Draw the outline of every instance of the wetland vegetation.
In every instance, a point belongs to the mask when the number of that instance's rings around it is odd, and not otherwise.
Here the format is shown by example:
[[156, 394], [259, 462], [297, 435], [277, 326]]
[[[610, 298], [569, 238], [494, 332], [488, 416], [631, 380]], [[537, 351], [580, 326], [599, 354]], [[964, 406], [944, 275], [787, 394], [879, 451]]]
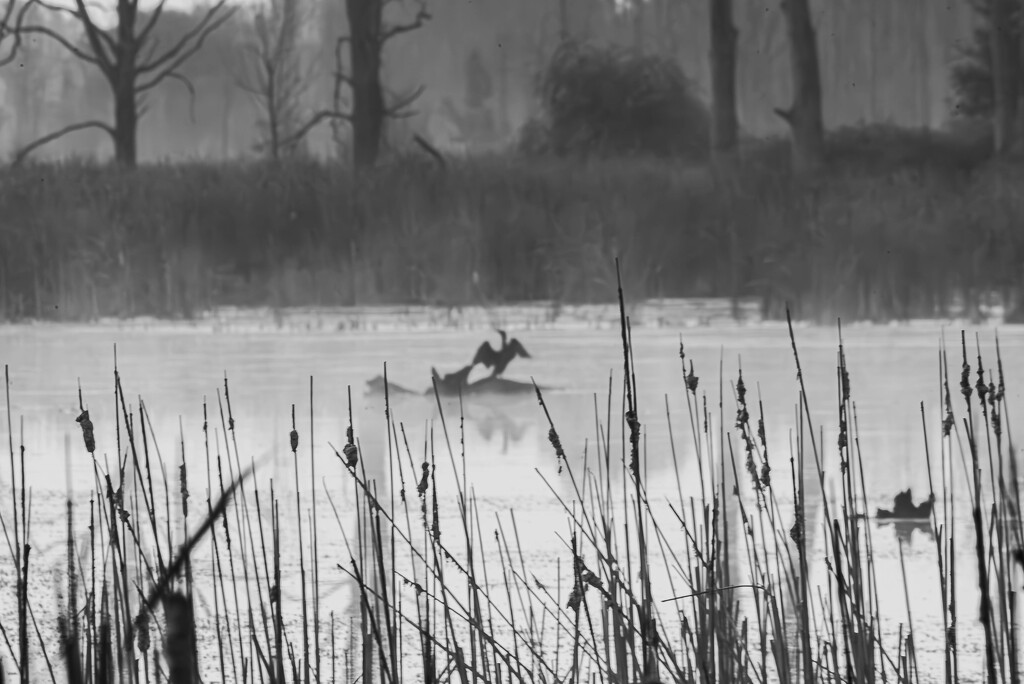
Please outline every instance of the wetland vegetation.
[[[594, 439], [579, 462], [579, 445], [562, 445], [557, 421], [538, 390], [537, 419], [545, 428], [560, 484], [538, 476], [536, 486], [559, 500], [565, 517], [556, 583], [541, 581], [515, 511], [494, 520], [482, 518], [466, 468], [460, 416], [444, 413], [417, 447], [388, 403], [386, 450], [368, 453], [352, 423], [337, 448], [315, 431], [312, 378], [308, 419], [293, 409], [288, 440], [270, 449], [290, 451], [295, 483], [267, 482], [249, 454], [239, 452], [228, 382], [203, 410], [204, 473], [186, 469], [184, 433], [177, 458], [160, 449], [145, 402], [131, 403], [115, 370], [116, 423], [94, 426], [82, 399], [75, 458], [92, 459], [92, 496], [81, 490], [67, 504], [67, 550], [60, 596], [39, 596], [31, 548], [38, 544], [17, 426], [17, 390], [6, 384], [10, 498], [1, 515], [10, 555], [0, 567], [5, 577], [3, 628], [6, 673], [23, 681], [193, 682], [201, 668], [204, 681], [710, 682], [1015, 681], [1019, 666], [1017, 603], [1021, 541], [1018, 466], [1007, 409], [1008, 390], [1001, 353], [984, 360], [965, 336], [940, 355], [941, 416], [921, 414], [920, 456], [928, 472], [935, 574], [931, 577], [879, 576], [865, 484], [858, 417], [841, 330], [835, 368], [834, 443], [826, 444], [803, 386], [804, 373], [795, 337], [792, 347], [798, 401], [791, 425], [769, 425], [752, 377], [708, 372], [680, 346], [679, 386], [686, 399], [684, 415], [667, 415], [682, 439], [693, 441], [697, 471], [672, 458], [678, 495], [662, 503], [647, 496], [645, 431], [637, 407], [651, 400], [636, 383], [629, 325], [623, 319], [621, 372], [604, 399], [594, 399]], [[894, 595], [908, 596], [908, 583], [933, 583], [932, 600], [941, 604], [943, 642], [922, 668], [917, 640], [923, 625]], [[326, 610], [326, 588], [337, 577], [351, 589], [353, 601], [345, 616]], [[61, 617], [56, 626], [36, 618], [44, 601], [60, 601]], [[790, 452], [768, 454], [769, 433], [788, 430]], [[344, 485], [333, 490], [316, 476], [329, 468], [342, 473]], [[976, 573], [958, 574], [954, 559], [968, 553], [976, 559]], [[337, 527], [317, 524], [316, 506], [335, 511]], [[964, 636], [980, 621], [982, 636], [965, 651]], [[456, 503], [456, 517], [439, 516], [444, 501]], [[969, 603], [957, 599], [974, 586]], [[96, 444], [117, 445], [107, 455]]]
[[1024, 168], [1015, 162], [986, 163], [979, 147], [954, 135], [876, 128], [843, 130], [831, 136], [832, 167], [810, 180], [787, 173], [785, 141], [754, 144], [732, 183], [718, 182], [708, 167], [670, 160], [623, 158], [581, 160], [504, 154], [449, 161], [445, 171], [425, 156], [406, 156], [361, 175], [338, 165], [309, 161], [158, 165], [127, 169], [83, 163], [33, 165], [0, 171], [0, 318], [86, 320], [104, 316], [190, 316], [220, 305], [275, 306], [423, 303], [450, 306], [545, 300], [561, 302], [614, 302], [615, 278], [608, 265], [618, 255], [626, 284], [637, 297], [758, 297], [768, 317], [781, 317], [787, 304], [799, 319], [884, 320], [974, 314], [996, 296], [1012, 320], [1019, 318], [1022, 200], [1019, 191]]

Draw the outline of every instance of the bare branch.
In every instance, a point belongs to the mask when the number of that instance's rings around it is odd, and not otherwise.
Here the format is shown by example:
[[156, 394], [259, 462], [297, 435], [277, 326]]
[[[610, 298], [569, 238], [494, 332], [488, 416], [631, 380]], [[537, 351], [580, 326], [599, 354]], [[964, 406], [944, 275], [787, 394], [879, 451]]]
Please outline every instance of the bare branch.
[[390, 104], [385, 107], [385, 116], [391, 118], [407, 118], [414, 113], [410, 111], [404, 111], [414, 102], [420, 97], [425, 90], [423, 86], [419, 86], [405, 94], [397, 96]]
[[164, 79], [168, 73], [175, 71], [200, 49], [208, 36], [232, 17], [237, 8], [231, 7], [225, 9], [227, 0], [219, 0], [216, 4], [209, 8], [201, 20], [180, 38], [178, 42], [170, 48], [162, 55], [149, 63], [139, 65], [138, 70], [139, 75], [154, 72], [160, 72], [153, 78], [158, 81]]
[[[191, 123], [196, 123], [196, 87], [185, 75], [178, 72], [172, 72], [164, 78], [172, 79], [183, 85], [188, 92], [188, 118]], [[135, 94], [141, 94], [156, 87], [159, 81], [151, 81], [135, 88]], [[142, 118], [141, 111], [138, 119]]]
[[95, 56], [84, 51], [59, 33], [47, 26], [26, 26], [21, 29], [21, 34], [36, 34], [45, 35], [56, 41], [75, 56], [83, 61], [96, 65], [105, 71], [105, 68]]
[[141, 42], [138, 44], [139, 52], [139, 61], [145, 63], [153, 59], [159, 49], [161, 44], [159, 36], [154, 36], [151, 41]]
[[137, 37], [137, 42], [140, 46], [144, 44], [161, 17], [164, 9], [166, 0], [160, 0], [151, 13], [149, 19], [146, 24], [139, 33]]
[[424, 4], [421, 3], [418, 11], [414, 19], [408, 23], [392, 25], [382, 30], [380, 37], [379, 42], [382, 45], [389, 40], [403, 33], [414, 31], [422, 27], [431, 17]]
[[[177, 70], [202, 48], [206, 38], [213, 32], [229, 20], [230, 16], [235, 11], [233, 7], [227, 14], [220, 17], [217, 21], [210, 23], [207, 27], [198, 37], [195, 43], [189, 48], [183, 52], [167, 66], [163, 68], [140, 86], [146, 88], [159, 83]], [[143, 73], [152, 69], [139, 69], [137, 73]]]
[[87, 121], [70, 125], [44, 136], [21, 148], [14, 156], [12, 162], [12, 166], [19, 166], [29, 154], [35, 150], [68, 134], [81, 130], [98, 128], [106, 132], [114, 139], [115, 134], [114, 129], [110, 125], [100, 121]]
[[336, 43], [334, 52], [335, 64], [335, 69], [332, 75], [333, 79], [333, 90], [335, 106], [337, 109], [337, 104], [340, 99], [342, 87], [347, 86], [352, 87], [354, 83], [351, 77], [344, 70], [344, 53], [343, 46], [352, 40], [347, 36], [339, 36]]
[[447, 168], [447, 162], [441, 152], [434, 146], [417, 133], [413, 137], [414, 142], [437, 162], [443, 171]]
[[[71, 7], [66, 5], [49, 3], [45, 0], [31, 0], [25, 4], [32, 5], [36, 5], [44, 9], [57, 14], [64, 14], [69, 16], [77, 22], [82, 22], [80, 13], [77, 7]], [[102, 7], [98, 7], [95, 3], [91, 3], [93, 8], [102, 9]], [[87, 3], [86, 7], [91, 6]]]
[[[91, 18], [86, 11], [90, 8], [104, 10], [104, 5], [94, 2], [88, 3], [83, 1], [80, 5], [81, 9], [77, 6], [73, 8], [65, 5], [55, 4], [42, 0], [28, 0], [27, 6], [37, 5], [53, 13], [67, 15], [83, 26], [88, 34], [90, 24], [92, 25]], [[117, 53], [117, 44], [107, 31], [94, 27], [97, 31], [97, 37], [106, 45], [109, 52], [100, 55], [98, 59], [104, 57], [113, 58]]]
[[2, 19], [0, 19], [0, 36], [7, 32], [7, 28], [11, 17], [13, 15], [16, 4], [14, 0], [8, 0], [4, 10]]
[[189, 95], [189, 105], [190, 123], [196, 123], [195, 106], [197, 95], [194, 85], [189, 78], [179, 72], [172, 72], [167, 75], [167, 78], [175, 80], [181, 83], [186, 89]]
[[10, 25], [10, 20], [16, 6], [15, 0], [8, 0], [3, 17], [0, 21], [0, 45], [6, 39], [14, 37], [6, 56], [0, 56], [0, 68], [16, 60], [21, 45], [22, 33], [25, 17], [31, 6], [32, 2], [24, 2], [17, 14], [14, 26]]
[[313, 115], [310, 119], [293, 133], [279, 142], [279, 147], [288, 147], [298, 143], [320, 123], [326, 120], [339, 120], [351, 122], [352, 118], [350, 114], [333, 110], [322, 110]]
[[[84, 28], [89, 43], [96, 61], [105, 72], [113, 70], [113, 57], [117, 51], [117, 46], [113, 44], [113, 40], [103, 32], [93, 23], [86, 6], [84, 0], [76, 0], [76, 5], [78, 9], [78, 17]], [[103, 46], [105, 42], [113, 54], [108, 54]]]

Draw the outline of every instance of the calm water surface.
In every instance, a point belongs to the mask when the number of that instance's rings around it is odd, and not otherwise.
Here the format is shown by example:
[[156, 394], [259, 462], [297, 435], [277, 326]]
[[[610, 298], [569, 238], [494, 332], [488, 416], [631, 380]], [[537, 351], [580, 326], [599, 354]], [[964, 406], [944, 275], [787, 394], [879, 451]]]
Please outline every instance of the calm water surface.
[[[28, 485], [32, 488], [33, 601], [43, 634], [53, 634], [64, 533], [64, 499], [70, 487], [80, 528], [84, 530], [94, 473], [76, 424], [78, 383], [97, 429], [98, 453], [114, 459], [113, 365], [115, 344], [127, 401], [146, 404], [174, 493], [183, 438], [194, 502], [205, 504], [207, 464], [202, 431], [204, 398], [209, 407], [212, 458], [226, 451], [218, 409], [227, 373], [240, 453], [258, 463], [254, 482], [275, 490], [294, 512], [297, 476], [305, 510], [316, 488], [320, 534], [319, 562], [324, 605], [343, 619], [353, 611], [353, 591], [336, 565], [349, 562], [343, 533], [353, 533], [353, 487], [328, 444], [344, 445], [350, 387], [356, 433], [368, 473], [384, 491], [399, 474], [389, 467], [382, 397], [364, 394], [364, 381], [382, 372], [385, 361], [392, 381], [421, 391], [429, 385], [430, 366], [449, 373], [469, 361], [484, 332], [341, 333], [218, 333], [186, 327], [151, 332], [101, 327], [51, 325], [0, 328], [0, 362], [10, 365], [15, 446], [24, 439]], [[959, 331], [924, 326], [852, 327], [844, 332], [871, 508], [889, 504], [896, 491], [911, 487], [919, 500], [928, 489], [920, 406], [923, 401], [933, 454], [938, 447], [938, 348], [943, 333], [951, 345], [959, 343]], [[464, 406], [465, 464], [486, 535], [496, 528], [495, 515], [515, 511], [527, 564], [538, 578], [552, 583], [570, 564], [567, 517], [551, 490], [570, 501], [573, 492], [547, 441], [547, 420], [534, 398], [467, 400]], [[584, 451], [592, 457], [595, 432], [595, 397], [602, 424], [606, 419], [610, 377], [614, 377], [612, 412], [616, 430], [620, 413], [622, 357], [617, 330], [557, 332], [513, 331], [534, 357], [514, 361], [505, 375], [545, 385], [549, 410], [574, 468], [583, 468]], [[725, 424], [731, 426], [735, 410], [731, 387], [740, 365], [752, 399], [762, 397], [779, 498], [789, 500], [788, 465], [797, 391], [795, 364], [784, 327], [683, 330], [681, 337], [705, 392], [717, 434], [720, 362], [725, 375]], [[665, 405], [670, 410], [681, 484], [686, 496], [699, 492], [699, 479], [680, 368], [678, 331], [634, 330], [636, 372], [646, 444], [648, 486], [652, 502], [678, 496]], [[899, 556], [901, 539], [920, 661], [934, 680], [941, 677], [941, 610], [934, 544], [928, 529], [900, 530], [880, 524], [872, 528], [886, 633], [890, 644], [907, 615]], [[836, 330], [804, 327], [796, 332], [815, 423], [823, 429], [827, 468], [835, 474]], [[455, 492], [440, 413], [433, 397], [396, 396], [392, 413], [403, 426], [415, 461], [432, 448], [438, 455], [438, 487]], [[976, 629], [973, 556], [959, 554], [961, 671], [967, 680], [981, 673], [980, 629]], [[999, 330], [1007, 376], [1011, 430], [1020, 430], [1024, 368], [1024, 328]], [[8, 556], [0, 556], [0, 620], [14, 626], [13, 574]], [[444, 408], [448, 437], [461, 469], [458, 405]], [[294, 404], [300, 437], [298, 473], [288, 443]], [[459, 516], [453, 502], [442, 501], [442, 523], [454, 531]], [[285, 596], [300, 596], [298, 572], [286, 573]], [[967, 516], [956, 522], [963, 549], [972, 537]], [[983, 351], [992, 352], [993, 331], [980, 329]], [[822, 524], [819, 504], [807, 514], [809, 523]], [[657, 577], [656, 590], [667, 598], [670, 587]], [[7, 467], [0, 470], [0, 484], [9, 491]], [[959, 349], [952, 347], [951, 366], [959, 368]], [[295, 571], [297, 545], [285, 559]], [[309, 435], [312, 378], [314, 431]], [[7, 444], [5, 420], [0, 435]]]

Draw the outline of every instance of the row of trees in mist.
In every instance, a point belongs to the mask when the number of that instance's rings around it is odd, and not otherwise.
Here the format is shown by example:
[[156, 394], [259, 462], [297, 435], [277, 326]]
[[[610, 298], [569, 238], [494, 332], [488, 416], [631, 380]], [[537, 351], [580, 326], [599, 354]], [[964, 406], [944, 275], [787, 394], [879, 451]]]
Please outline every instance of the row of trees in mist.
[[[373, 165], [380, 153], [387, 119], [408, 114], [421, 90], [392, 94], [382, 81], [385, 47], [391, 40], [420, 27], [430, 19], [426, 5], [409, 0], [318, 0], [344, 7], [347, 26], [326, 55], [300, 41], [302, 26], [312, 23], [309, 3], [292, 0], [265, 0], [255, 9], [218, 0], [188, 15], [165, 9], [165, 0], [144, 11], [137, 0], [107, 0], [111, 13], [102, 12], [86, 0], [0, 0], [0, 66], [9, 68], [30, 36], [49, 40], [99, 75], [108, 87], [110, 119], [88, 118], [45, 131], [17, 151], [15, 161], [74, 131], [93, 129], [104, 132], [112, 141], [116, 162], [131, 166], [137, 162], [138, 121], [146, 113], [147, 95], [162, 84], [174, 84], [192, 99], [198, 97], [188, 65], [225, 31], [243, 27], [249, 38], [232, 47], [237, 86], [249, 94], [259, 114], [259, 152], [273, 159], [294, 153], [313, 129], [329, 124], [335, 141], [350, 140], [354, 164], [361, 167]], [[823, 84], [811, 0], [769, 0], [781, 10], [789, 46], [792, 100], [774, 111], [789, 125], [794, 169], [810, 172], [824, 164]], [[991, 122], [997, 152], [1008, 152], [1024, 141], [1024, 110], [1019, 103], [1022, 96], [1021, 0], [958, 0], [972, 5], [981, 19], [980, 48], [992, 97]], [[726, 169], [735, 163], [740, 136], [737, 103], [738, 44], [744, 37], [737, 33], [733, 0], [690, 0], [706, 3], [710, 44], [710, 109], [712, 158], [716, 166]], [[559, 19], [561, 41], [571, 38], [566, 0], [550, 0], [552, 15]], [[651, 0], [633, 0], [615, 5], [628, 22], [630, 11], [638, 18]], [[255, 13], [239, 22], [236, 15], [251, 11]], [[328, 88], [314, 88], [325, 80]], [[637, 48], [643, 32], [637, 30]]]
[[[406, 21], [386, 22], [385, 7], [393, 0], [344, 0], [350, 34], [338, 37], [332, 74], [333, 91], [322, 107], [308, 114], [303, 104], [311, 83], [313, 58], [299, 41], [305, 5], [292, 0], [266, 0], [251, 21], [252, 37], [238, 49], [237, 78], [239, 86], [251, 95], [261, 113], [262, 152], [275, 158], [288, 153], [315, 127], [323, 121], [344, 122], [352, 128], [353, 162], [358, 166], [372, 165], [378, 157], [385, 119], [402, 114], [419, 92], [386, 98], [381, 76], [383, 48], [391, 39], [421, 26], [430, 17], [421, 3]], [[97, 129], [110, 136], [116, 163], [134, 167], [138, 158], [138, 123], [146, 111], [146, 95], [165, 82], [175, 81], [191, 99], [197, 93], [185, 66], [241, 8], [218, 0], [196, 12], [192, 23], [169, 32], [159, 30], [182, 15], [167, 9], [164, 0], [145, 12], [136, 0], [114, 0], [112, 21], [106, 27], [102, 11], [85, 0], [69, 0], [69, 6], [43, 0], [6, 0], [0, 11], [0, 68], [14, 63], [28, 38], [38, 35], [52, 41], [100, 75], [108, 87], [113, 120], [89, 119], [75, 122], [45, 134], [21, 148], [13, 159], [18, 163], [35, 150], [78, 130]]]
[[[1024, 32], [1024, 8], [1019, 0], [964, 0], [970, 3], [982, 20], [972, 51], [974, 65], [966, 80], [991, 93], [990, 116], [995, 154], [1005, 154], [1018, 149], [1024, 141], [1024, 111], [1020, 104], [1024, 89], [1024, 54], [1021, 37]], [[825, 153], [821, 79], [816, 36], [809, 0], [780, 0], [790, 44], [790, 58], [793, 99], [788, 107], [776, 109], [776, 113], [786, 121], [791, 132], [793, 166], [799, 172], [812, 172], [824, 163]], [[731, 165], [736, 153], [739, 129], [736, 108], [737, 32], [733, 22], [733, 0], [708, 0], [710, 7], [712, 110], [712, 155], [718, 165]]]

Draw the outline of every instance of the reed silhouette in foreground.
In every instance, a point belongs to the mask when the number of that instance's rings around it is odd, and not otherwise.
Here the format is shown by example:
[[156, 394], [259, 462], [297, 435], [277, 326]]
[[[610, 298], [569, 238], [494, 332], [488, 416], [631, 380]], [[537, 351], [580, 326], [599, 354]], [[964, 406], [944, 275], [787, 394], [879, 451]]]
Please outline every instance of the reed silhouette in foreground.
[[[669, 406], [671, 452], [677, 495], [664, 502], [649, 497], [641, 406], [646, 399], [635, 378], [631, 327], [622, 315], [622, 392], [610, 385], [605, 405], [594, 404], [595, 441], [581, 456], [569, 456], [541, 389], [535, 391], [559, 473], [538, 474], [538, 482], [564, 510], [563, 556], [557, 558], [554, 582], [533, 564], [515, 512], [484, 519], [466, 470], [469, 457], [444, 412], [416, 450], [391, 405], [384, 371], [387, 453], [362, 453], [350, 409], [344, 447], [324, 463], [316, 441], [313, 384], [310, 380], [308, 433], [294, 410], [287, 448], [296, 468], [292, 485], [244, 477], [255, 465], [238, 448], [227, 380], [203, 415], [206, 503], [195, 504], [184, 431], [176, 438], [182, 455], [173, 487], [144, 402], [129, 406], [115, 370], [116, 424], [94, 426], [80, 397], [82, 441], [94, 467], [93, 495], [67, 502], [67, 553], [63, 596], [30, 595], [31, 503], [7, 398], [11, 496], [2, 517], [16, 583], [3, 588], [3, 601], [17, 600], [17, 612], [2, 612], [3, 659], [20, 681], [148, 682], [249, 681], [274, 682], [613, 682], [915, 682], [925, 675], [948, 682], [972, 680], [977, 656], [965, 654], [959, 639], [965, 624], [980, 619], [986, 681], [1015, 682], [1019, 668], [1016, 564], [1022, 544], [1017, 466], [1006, 414], [1006, 389], [998, 344], [994, 369], [971, 364], [963, 336], [958, 413], [944, 348], [940, 356], [943, 416], [933, 441], [922, 403], [923, 458], [929, 474], [936, 577], [935, 598], [942, 606], [941, 672], [920, 672], [915, 622], [880, 599], [872, 524], [857, 515], [868, 503], [853, 390], [840, 330], [836, 368], [836, 443], [829, 456], [804, 387], [805, 370], [790, 327], [799, 398], [788, 454], [771, 452], [762, 400], [751, 395], [741, 368], [730, 385], [735, 415], [711, 396], [682, 344], [680, 383], [698, 479], [685, 483]], [[344, 616], [326, 609], [326, 586], [340, 579], [354, 599]], [[953, 561], [966, 545], [977, 555], [977, 577], [959, 578]], [[956, 602], [958, 584], [976, 582], [979, 613]], [[36, 613], [60, 600], [59, 642]], [[971, 539], [956, 536], [956, 507], [969, 500]], [[326, 467], [343, 476], [341, 489], [316, 478]], [[338, 529], [326, 529], [315, 512], [327, 504]], [[439, 468], [451, 470], [451, 491], [438, 481]], [[613, 419], [613, 402], [622, 401], [621, 418]], [[728, 386], [720, 372], [718, 394]], [[966, 483], [966, 498], [954, 495]]]

